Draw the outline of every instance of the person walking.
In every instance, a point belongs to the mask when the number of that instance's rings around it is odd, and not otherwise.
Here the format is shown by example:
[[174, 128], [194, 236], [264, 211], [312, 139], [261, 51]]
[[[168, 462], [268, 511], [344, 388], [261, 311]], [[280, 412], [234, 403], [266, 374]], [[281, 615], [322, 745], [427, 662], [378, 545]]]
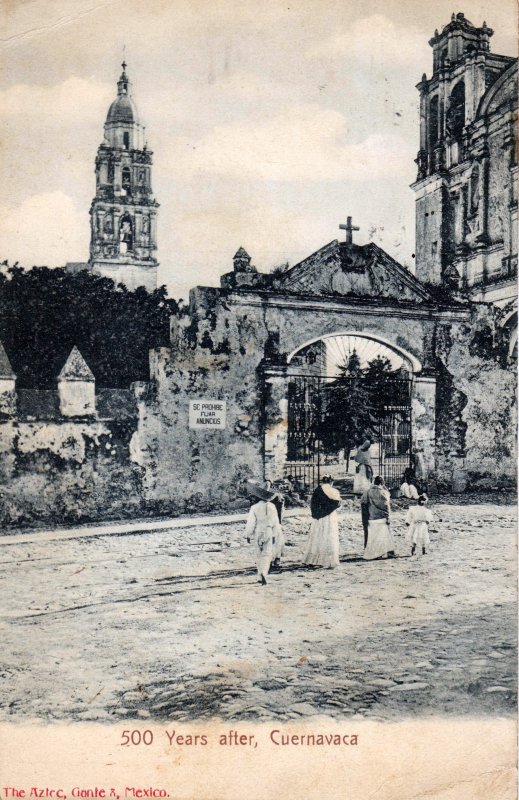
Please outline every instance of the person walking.
[[412, 544], [411, 555], [415, 555], [417, 546], [422, 548], [422, 554], [425, 555], [427, 551], [426, 548], [430, 545], [429, 530], [429, 526], [433, 519], [432, 513], [426, 506], [428, 499], [426, 495], [422, 494], [418, 499], [418, 505], [414, 506], [410, 508], [406, 517], [406, 525], [410, 526], [411, 544]]
[[251, 506], [247, 520], [245, 534], [249, 543], [254, 539], [258, 582], [263, 585], [267, 585], [266, 577], [268, 574], [274, 552], [277, 537], [281, 537], [281, 527], [276, 508], [271, 501], [275, 494], [259, 486], [253, 485], [248, 487], [250, 493], [257, 501]]
[[311, 498], [311, 511], [312, 519], [307, 548], [303, 563], [309, 566], [327, 568], [331, 569], [339, 565], [339, 539], [337, 511], [341, 504], [341, 495], [333, 486], [332, 476], [323, 476], [321, 483], [314, 491]]
[[376, 476], [373, 485], [361, 496], [361, 506], [365, 506], [364, 513], [368, 520], [368, 535], [363, 556], [364, 560], [372, 560], [383, 558], [394, 557], [395, 547], [393, 535], [390, 528], [390, 496], [381, 476]]

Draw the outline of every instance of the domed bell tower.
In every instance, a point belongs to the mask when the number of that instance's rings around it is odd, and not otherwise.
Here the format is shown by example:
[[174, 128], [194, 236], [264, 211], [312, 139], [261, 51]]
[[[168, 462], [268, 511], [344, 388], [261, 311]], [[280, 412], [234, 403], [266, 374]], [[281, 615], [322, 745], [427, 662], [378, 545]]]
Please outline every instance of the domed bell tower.
[[130, 291], [142, 285], [149, 291], [156, 289], [158, 263], [154, 255], [156, 248], [156, 216], [159, 205], [154, 199], [151, 185], [152, 153], [147, 147], [144, 133], [131, 92], [131, 84], [126, 72], [126, 65], [123, 61], [123, 71], [117, 84], [117, 96], [110, 106], [104, 127], [104, 140], [98, 149], [95, 166], [96, 176], [96, 193], [90, 208], [91, 225], [90, 264], [94, 273], [113, 279], [117, 284], [124, 284]]

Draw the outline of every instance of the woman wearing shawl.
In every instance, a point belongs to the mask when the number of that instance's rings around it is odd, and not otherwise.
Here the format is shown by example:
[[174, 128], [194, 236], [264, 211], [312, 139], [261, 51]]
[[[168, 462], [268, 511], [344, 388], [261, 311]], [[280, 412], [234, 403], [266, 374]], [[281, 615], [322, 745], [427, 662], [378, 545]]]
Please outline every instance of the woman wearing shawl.
[[307, 549], [304, 560], [305, 565], [318, 566], [331, 569], [339, 565], [339, 545], [338, 522], [336, 511], [341, 505], [341, 495], [332, 485], [332, 478], [324, 475], [320, 486], [315, 489], [311, 499], [311, 508], [312, 520]]
[[361, 498], [361, 505], [364, 514], [368, 520], [368, 537], [363, 556], [364, 560], [371, 560], [388, 557], [394, 555], [395, 544], [389, 523], [390, 507], [390, 496], [382, 477], [377, 476], [372, 487], [365, 491]]
[[259, 486], [252, 486], [249, 491], [258, 501], [251, 506], [246, 525], [246, 536], [249, 543], [253, 538], [255, 547], [258, 582], [263, 585], [267, 584], [266, 576], [267, 576], [275, 549], [277, 539], [282, 537], [281, 528], [276, 508], [271, 501], [276, 494]]

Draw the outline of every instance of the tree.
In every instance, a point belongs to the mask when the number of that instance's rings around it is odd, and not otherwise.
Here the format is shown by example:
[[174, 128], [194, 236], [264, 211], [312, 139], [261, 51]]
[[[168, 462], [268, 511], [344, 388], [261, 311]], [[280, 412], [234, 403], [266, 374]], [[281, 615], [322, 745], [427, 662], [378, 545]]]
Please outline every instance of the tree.
[[360, 436], [367, 435], [370, 426], [369, 403], [369, 396], [363, 380], [363, 373], [357, 353], [353, 351], [346, 362], [339, 367], [339, 377], [325, 385], [322, 417], [318, 426], [317, 435], [321, 442], [325, 453], [335, 453], [344, 448], [347, 459], [354, 444]]
[[100, 386], [125, 387], [138, 380], [149, 380], [149, 349], [169, 344], [170, 316], [178, 311], [177, 302], [167, 298], [164, 286], [149, 294], [143, 287], [129, 292], [123, 287], [116, 287], [110, 279], [93, 275], [86, 271], [71, 275], [63, 269], [34, 268], [30, 271], [11, 266], [6, 275], [0, 273], [0, 336], [21, 388], [51, 388], [55, 386], [57, 377], [73, 346], [77, 345]]
[[391, 365], [391, 362], [385, 357], [378, 356], [369, 363], [364, 371], [364, 378], [366, 385], [369, 389], [371, 400], [371, 409], [378, 419], [383, 414], [384, 410], [390, 404], [395, 393], [395, 382], [396, 374]]
[[395, 374], [388, 359], [381, 357], [375, 358], [363, 369], [355, 349], [344, 364], [339, 366], [339, 376], [326, 385], [322, 417], [319, 423], [317, 433], [325, 453], [336, 453], [343, 448], [348, 462], [350, 451], [368, 437], [375, 440], [380, 436], [380, 421], [396, 390]]

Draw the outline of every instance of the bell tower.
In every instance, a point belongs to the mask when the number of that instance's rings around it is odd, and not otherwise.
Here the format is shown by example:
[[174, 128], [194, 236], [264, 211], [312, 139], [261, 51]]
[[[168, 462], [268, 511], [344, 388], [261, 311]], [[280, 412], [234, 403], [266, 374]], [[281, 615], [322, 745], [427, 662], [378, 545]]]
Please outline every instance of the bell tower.
[[153, 196], [151, 180], [152, 162], [152, 152], [147, 148], [144, 133], [132, 95], [131, 84], [126, 72], [127, 64], [123, 62], [123, 70], [117, 85], [117, 96], [110, 106], [104, 127], [104, 140], [98, 149], [95, 165], [96, 179], [96, 193], [90, 208], [91, 225], [90, 262], [93, 273], [107, 277], [131, 290], [143, 285], [149, 292], [157, 288], [157, 273], [158, 263], [154, 255], [156, 248], [156, 217], [158, 205]]
[[485, 133], [497, 129], [498, 120], [482, 118], [484, 99], [514, 59], [492, 53], [489, 44], [494, 31], [485, 22], [478, 28], [461, 13], [456, 13], [441, 31], [436, 30], [429, 43], [432, 49], [432, 75], [428, 79], [425, 73], [417, 87], [420, 94], [420, 145], [416, 160], [418, 171], [416, 182], [412, 186], [416, 194], [416, 274], [419, 279], [438, 284], [446, 282], [455, 267], [459, 278], [470, 285], [479, 279], [487, 267], [483, 257], [466, 269], [465, 262], [468, 255], [482, 254], [491, 242], [485, 204], [488, 193], [491, 143]]

